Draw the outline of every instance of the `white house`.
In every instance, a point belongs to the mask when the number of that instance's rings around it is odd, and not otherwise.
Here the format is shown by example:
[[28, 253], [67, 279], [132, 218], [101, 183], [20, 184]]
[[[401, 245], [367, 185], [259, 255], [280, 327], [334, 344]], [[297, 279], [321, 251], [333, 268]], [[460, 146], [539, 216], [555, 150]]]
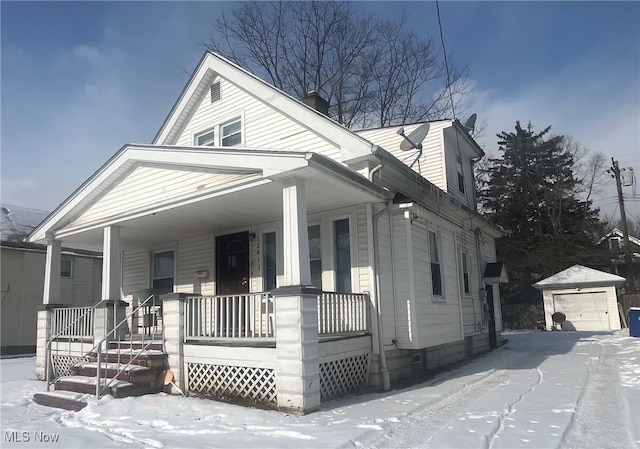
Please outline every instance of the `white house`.
[[[6, 204], [0, 207], [1, 226], [0, 233], [0, 263], [1, 325], [0, 351], [2, 355], [23, 354], [34, 354], [36, 347], [36, 310], [42, 306], [46, 251], [46, 246], [22, 241], [49, 213], [44, 211]], [[60, 300], [68, 304], [90, 305], [100, 299], [101, 256], [97, 253], [65, 248], [61, 252], [60, 275]]]
[[[327, 104], [312, 94], [300, 102], [216, 54], [206, 53], [151, 144], [126, 144], [47, 218], [30, 236], [30, 241], [48, 244], [47, 285], [43, 300], [50, 310], [41, 314], [41, 349], [37, 364], [40, 377], [46, 376], [46, 342], [65, 335], [64, 329], [53, 329], [48, 321], [60, 296], [57, 274], [61, 244], [104, 252], [102, 303], [85, 312], [94, 316], [119, 315], [135, 333], [136, 305], [148, 296], [139, 292], [149, 288], [164, 295], [160, 327], [169, 367], [182, 391], [217, 396], [235, 396], [301, 412], [313, 411], [323, 401], [365, 385], [381, 389], [404, 377], [415, 376], [495, 347], [502, 331], [498, 283], [501, 276], [483, 276], [496, 262], [494, 239], [502, 233], [477, 214], [472, 164], [484, 154], [457, 119], [432, 122], [421, 152], [401, 152], [398, 127], [351, 132], [319, 111]], [[98, 333], [111, 339], [117, 332], [109, 333], [108, 326]], [[126, 313], [117, 309], [121, 299], [129, 305]], [[404, 126], [407, 134], [421, 124]], [[105, 305], [115, 313], [100, 311]], [[95, 331], [90, 337], [100, 343]]]
[[532, 285], [537, 288], [542, 290], [545, 314], [546, 327], [551, 328], [553, 324], [552, 313], [561, 312], [566, 316], [566, 321], [562, 325], [562, 330], [595, 331], [608, 331], [621, 329], [618, 307], [616, 288], [623, 285], [625, 278], [605, 272], [578, 265], [575, 265]]

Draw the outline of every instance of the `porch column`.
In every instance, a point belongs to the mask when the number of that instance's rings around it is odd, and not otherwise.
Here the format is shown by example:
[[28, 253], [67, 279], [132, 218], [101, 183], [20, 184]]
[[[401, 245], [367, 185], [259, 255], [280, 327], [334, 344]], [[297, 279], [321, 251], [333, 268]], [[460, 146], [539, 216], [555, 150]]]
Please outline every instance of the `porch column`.
[[317, 300], [320, 290], [309, 287], [292, 286], [279, 288], [270, 292], [274, 297], [276, 325], [276, 369], [275, 376], [277, 400], [277, 406], [279, 410], [300, 414], [306, 414], [319, 409], [321, 401], [320, 392], [320, 377]]
[[311, 285], [306, 204], [304, 181], [296, 178], [286, 179], [283, 189], [283, 231], [284, 253], [284, 285], [288, 286]]
[[59, 240], [51, 239], [47, 241], [47, 248], [45, 266], [45, 276], [43, 296], [43, 304], [60, 304], [60, 281], [61, 259], [61, 241]]
[[104, 228], [103, 251], [102, 291], [102, 300], [114, 300], [119, 301], [121, 298], [121, 276], [120, 253], [120, 227], [112, 225]]
[[[168, 356], [168, 369], [172, 371], [174, 376], [174, 382], [181, 390], [186, 392], [187, 383], [184, 360], [184, 325], [185, 303], [187, 297], [200, 295], [182, 293], [168, 293], [160, 296], [163, 306], [163, 334], [165, 351]], [[178, 390], [171, 385], [169, 392], [172, 394], [179, 394]]]

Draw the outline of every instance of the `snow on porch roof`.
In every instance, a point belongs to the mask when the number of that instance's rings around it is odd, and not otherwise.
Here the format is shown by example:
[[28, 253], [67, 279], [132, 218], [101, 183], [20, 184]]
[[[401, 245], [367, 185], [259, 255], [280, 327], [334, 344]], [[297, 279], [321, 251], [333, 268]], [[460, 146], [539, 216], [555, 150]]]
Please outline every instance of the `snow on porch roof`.
[[532, 285], [539, 289], [556, 286], [583, 285], [601, 285], [605, 284], [614, 285], [619, 285], [625, 282], [625, 278], [609, 273], [579, 265], [573, 266], [553, 275]]

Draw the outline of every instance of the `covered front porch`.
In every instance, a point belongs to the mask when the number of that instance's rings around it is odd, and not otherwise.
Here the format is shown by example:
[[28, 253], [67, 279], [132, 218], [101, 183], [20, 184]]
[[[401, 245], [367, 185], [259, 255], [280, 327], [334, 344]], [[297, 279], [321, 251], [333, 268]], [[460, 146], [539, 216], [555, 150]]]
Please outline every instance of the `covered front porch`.
[[[135, 148], [123, 153], [85, 184], [86, 188], [55, 211], [49, 225], [37, 230], [31, 238], [45, 240], [48, 244], [46, 285], [43, 302], [47, 307], [42, 343], [67, 339], [70, 347], [81, 341], [98, 342], [94, 330], [101, 307], [113, 308], [110, 340], [138, 335], [161, 340], [178, 387], [186, 392], [221, 397], [237, 397], [306, 413], [321, 403], [366, 382], [370, 357], [375, 349], [376, 316], [372, 311], [372, 269], [367, 252], [373, 204], [388, 200], [387, 193], [342, 165], [312, 153], [267, 151], [168, 149], [161, 155], [156, 148]], [[66, 246], [103, 251], [102, 298], [96, 298], [96, 306], [80, 310], [59, 296], [60, 246]], [[39, 369], [44, 371], [54, 366], [39, 347]]]

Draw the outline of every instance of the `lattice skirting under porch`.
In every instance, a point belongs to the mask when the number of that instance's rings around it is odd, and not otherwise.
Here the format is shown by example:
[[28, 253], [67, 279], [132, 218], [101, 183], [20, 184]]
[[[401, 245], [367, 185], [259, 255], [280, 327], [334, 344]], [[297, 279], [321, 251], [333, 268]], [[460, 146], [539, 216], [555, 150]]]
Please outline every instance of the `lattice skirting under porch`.
[[321, 401], [325, 402], [348, 394], [353, 392], [366, 383], [369, 363], [369, 353], [362, 354], [326, 362], [320, 364], [320, 385]]
[[75, 365], [81, 363], [89, 362], [89, 358], [85, 356], [76, 356], [62, 355], [52, 354], [52, 366], [54, 377], [67, 376], [72, 375], [71, 368]]
[[197, 363], [187, 363], [187, 387], [190, 392], [225, 399], [237, 399], [272, 405], [276, 405], [276, 396], [275, 373], [273, 369]]

